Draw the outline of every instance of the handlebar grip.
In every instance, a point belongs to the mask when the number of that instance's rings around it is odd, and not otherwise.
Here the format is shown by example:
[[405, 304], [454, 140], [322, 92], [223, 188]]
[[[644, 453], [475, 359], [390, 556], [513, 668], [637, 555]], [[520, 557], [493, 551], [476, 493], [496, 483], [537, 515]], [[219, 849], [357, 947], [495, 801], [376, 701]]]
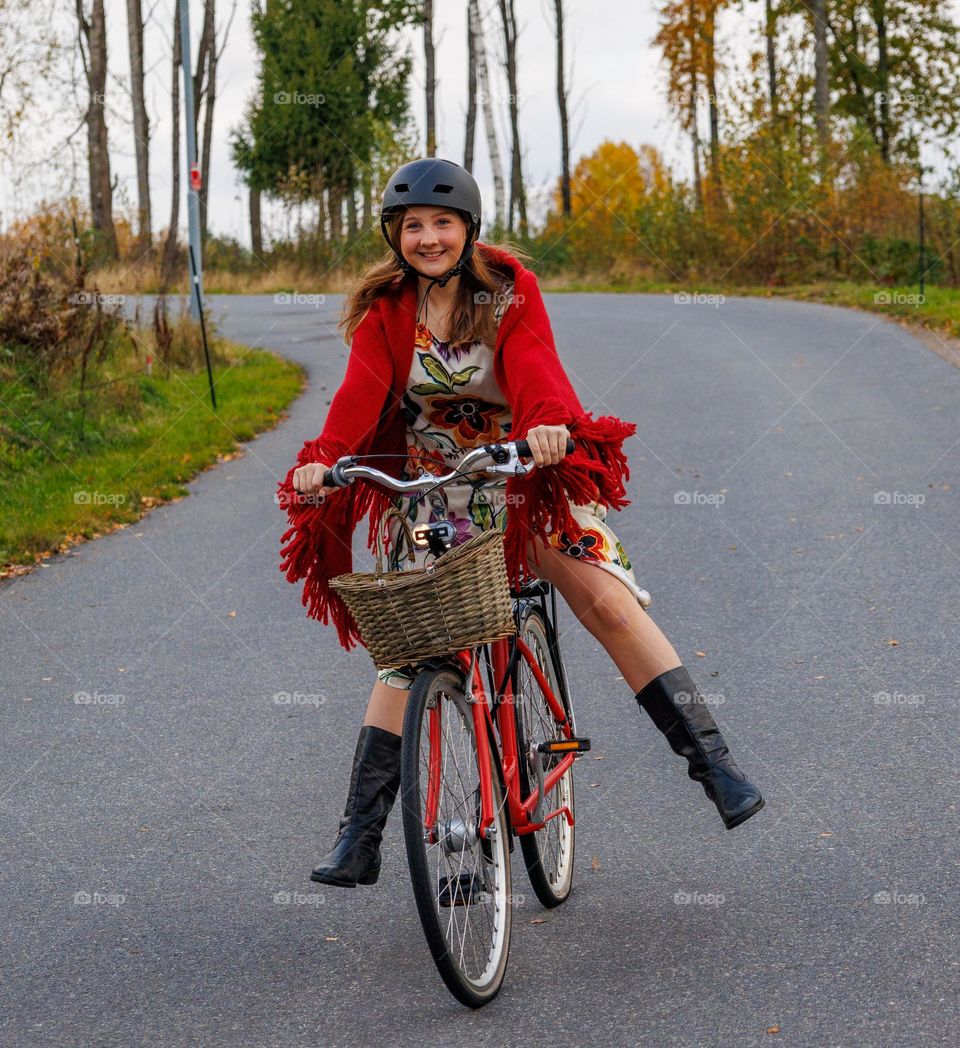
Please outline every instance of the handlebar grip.
[[[533, 457], [530, 448], [529, 443], [524, 439], [519, 439], [515, 443], [518, 456], [530, 458]], [[569, 454], [573, 452], [575, 447], [573, 439], [568, 439], [566, 443], [566, 453]]]
[[332, 487], [336, 486], [332, 471], [327, 469], [324, 474], [322, 480], [322, 486], [327, 487]]

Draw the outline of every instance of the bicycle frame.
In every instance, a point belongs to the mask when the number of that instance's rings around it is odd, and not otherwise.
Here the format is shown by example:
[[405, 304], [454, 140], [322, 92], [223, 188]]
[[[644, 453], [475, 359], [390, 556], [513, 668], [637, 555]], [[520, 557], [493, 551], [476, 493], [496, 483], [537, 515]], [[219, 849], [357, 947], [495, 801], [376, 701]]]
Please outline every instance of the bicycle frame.
[[[517, 659], [523, 659], [530, 669], [565, 737], [570, 738], [575, 732], [560, 697], [555, 694], [530, 649], [518, 635], [488, 644], [494, 680], [502, 682], [493, 711], [480, 670], [479, 649], [465, 649], [455, 656], [464, 674], [473, 715], [479, 770], [481, 802], [481, 816], [478, 834], [483, 839], [495, 821], [491, 774], [491, 738], [496, 724], [501, 742], [499, 753], [511, 826], [515, 834], [522, 835], [540, 830], [551, 819], [563, 816], [573, 826], [575, 817], [565, 804], [537, 819], [534, 815], [542, 805], [543, 798], [569, 770], [576, 758], [576, 753], [567, 753], [543, 778], [542, 795], [539, 781], [528, 796], [522, 797], [519, 770], [520, 754], [518, 750], [512, 672]], [[440, 708], [429, 710], [430, 758], [425, 817], [426, 826], [435, 827], [439, 800], [440, 734]], [[555, 638], [551, 637], [551, 648], [555, 648]], [[560, 686], [565, 686], [561, 675]]]

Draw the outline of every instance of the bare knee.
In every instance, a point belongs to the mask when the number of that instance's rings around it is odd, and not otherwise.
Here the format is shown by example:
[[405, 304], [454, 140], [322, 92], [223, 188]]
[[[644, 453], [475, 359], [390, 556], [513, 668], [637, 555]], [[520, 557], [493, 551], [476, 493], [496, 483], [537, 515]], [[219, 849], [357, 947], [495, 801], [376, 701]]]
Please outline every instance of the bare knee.
[[596, 599], [587, 606], [575, 611], [580, 621], [591, 634], [599, 639], [632, 629], [636, 622], [636, 613], [639, 607], [627, 609], [620, 598], [620, 594], [608, 592], [597, 595]]

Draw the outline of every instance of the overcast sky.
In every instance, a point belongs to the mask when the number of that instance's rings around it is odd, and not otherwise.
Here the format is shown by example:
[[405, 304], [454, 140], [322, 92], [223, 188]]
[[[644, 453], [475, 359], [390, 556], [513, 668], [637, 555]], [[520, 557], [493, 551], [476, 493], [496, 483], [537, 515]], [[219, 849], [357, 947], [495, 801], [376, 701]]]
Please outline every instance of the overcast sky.
[[[570, 73], [572, 157], [591, 152], [604, 138], [658, 146], [675, 171], [687, 175], [689, 146], [666, 110], [659, 56], [651, 42], [658, 25], [654, 0], [565, 0], [568, 65]], [[533, 218], [559, 173], [559, 134], [555, 90], [555, 52], [552, 24], [553, 0], [518, 0], [520, 119], [525, 178], [530, 190]], [[249, 0], [239, 0], [219, 68], [210, 197], [210, 229], [249, 244], [246, 192], [230, 162], [229, 130], [239, 122], [255, 83], [256, 57], [251, 38]], [[151, 129], [151, 185], [155, 232], [166, 225], [170, 203], [169, 42], [173, 0], [156, 0], [146, 38], [147, 92]], [[466, 90], [465, 0], [434, 0], [437, 67], [438, 154], [462, 163]], [[0, 224], [30, 211], [40, 198], [65, 196], [73, 177], [85, 198], [85, 135], [79, 134], [73, 152], [73, 171], [45, 177], [42, 171], [25, 186], [15, 187], [6, 171], [0, 179]], [[111, 169], [120, 184], [116, 208], [136, 197], [131, 124], [126, 119], [124, 87], [113, 79], [109, 84]], [[125, 0], [106, 0], [110, 75], [126, 84], [129, 75]], [[731, 15], [720, 22], [720, 43], [734, 63], [750, 48], [763, 4], [750, 3], [747, 15]], [[500, 98], [495, 98], [502, 156], [507, 157], [506, 82], [496, 63], [499, 46], [495, 0], [481, 0], [481, 8], [489, 12], [485, 21], [491, 69]], [[412, 97], [418, 125], [423, 128], [423, 33], [409, 32], [403, 40], [414, 56]], [[478, 122], [474, 170], [483, 191], [486, 214], [492, 207], [492, 185], [482, 124]], [[63, 123], [54, 113], [30, 113], [38, 143], [54, 143]], [[200, 0], [191, 0], [191, 26], [195, 49], [202, 11]], [[218, 0], [218, 27], [222, 34], [230, 14], [229, 0]], [[949, 0], [952, 8], [960, 11], [960, 0]], [[300, 90], [324, 91], [322, 84]], [[181, 224], [185, 227], [185, 208], [181, 205]]]

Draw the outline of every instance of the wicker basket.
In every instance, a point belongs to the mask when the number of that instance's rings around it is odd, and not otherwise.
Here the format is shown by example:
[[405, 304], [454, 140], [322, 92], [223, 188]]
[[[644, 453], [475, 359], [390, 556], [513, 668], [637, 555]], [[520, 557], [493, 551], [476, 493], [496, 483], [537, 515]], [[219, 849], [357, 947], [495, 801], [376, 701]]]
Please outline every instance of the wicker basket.
[[[348, 573], [331, 579], [330, 585], [352, 612], [367, 650], [378, 668], [398, 668], [512, 635], [516, 631], [505, 562], [502, 532], [496, 527], [477, 535], [439, 557], [434, 563], [423, 568], [384, 573], [381, 548], [377, 545], [375, 573]], [[385, 517], [396, 516], [404, 527], [411, 560], [414, 548], [409, 523], [397, 509], [390, 509]]]

